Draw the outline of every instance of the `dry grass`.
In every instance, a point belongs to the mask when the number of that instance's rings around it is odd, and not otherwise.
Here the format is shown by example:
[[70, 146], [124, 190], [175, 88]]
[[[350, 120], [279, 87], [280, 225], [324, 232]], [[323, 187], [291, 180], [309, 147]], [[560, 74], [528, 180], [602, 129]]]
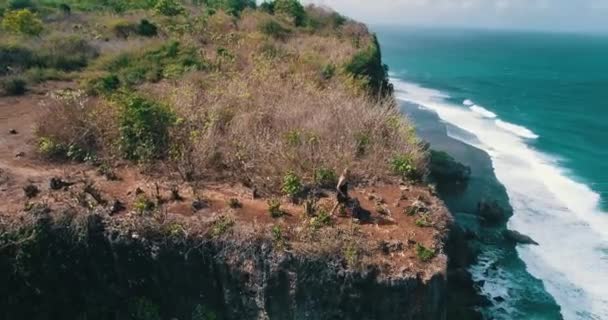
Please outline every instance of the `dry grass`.
[[[185, 29], [190, 31], [176, 33], [167, 25], [186, 23], [178, 18], [157, 20], [163, 36], [149, 40], [138, 38], [98, 43], [104, 56], [91, 66], [93, 71], [102, 67], [107, 60], [122, 52], [138, 52], [151, 45], [165, 42], [168, 35], [196, 48], [209, 67], [203, 71], [189, 72], [179, 79], [164, 80], [156, 84], [146, 84], [132, 89], [170, 105], [178, 120], [171, 128], [171, 149], [166, 162], [188, 180], [216, 179], [246, 182], [269, 194], [280, 193], [283, 176], [289, 172], [296, 173], [305, 184], [311, 184], [318, 169], [328, 169], [338, 173], [349, 166], [357, 182], [383, 180], [395, 174], [390, 161], [396, 157], [406, 157], [418, 171], [424, 172], [426, 157], [406, 119], [397, 111], [391, 96], [381, 101], [369, 98], [357, 81], [343, 71], [343, 66], [362, 48], [372, 41], [372, 36], [364, 25], [345, 20], [338, 25], [332, 25], [336, 19], [331, 12], [315, 7], [310, 10], [321, 23], [318, 32], [291, 26], [292, 31], [286, 39], [275, 39], [260, 32], [260, 23], [274, 18], [269, 14], [252, 10], [243, 11], [239, 20], [220, 11], [209, 17], [193, 17]], [[115, 105], [109, 99], [99, 104], [113, 107], [97, 108], [92, 112], [84, 112], [70, 103], [52, 107], [49, 118], [39, 125], [38, 135], [51, 137], [66, 143], [93, 143], [98, 154], [115, 154], [112, 141], [119, 137]], [[126, 16], [134, 21], [145, 16], [145, 12], [139, 11]], [[117, 17], [98, 14], [95, 19], [106, 22]]]

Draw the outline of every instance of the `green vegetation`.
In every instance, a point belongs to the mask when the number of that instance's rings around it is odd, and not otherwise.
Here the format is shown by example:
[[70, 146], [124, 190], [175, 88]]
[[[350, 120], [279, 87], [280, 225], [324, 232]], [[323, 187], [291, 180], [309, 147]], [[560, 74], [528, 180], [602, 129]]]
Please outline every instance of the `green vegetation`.
[[372, 95], [385, 96], [392, 95], [393, 89], [388, 79], [388, 69], [386, 65], [382, 64], [380, 46], [376, 37], [377, 36], [373, 36], [373, 41], [365, 49], [358, 52], [345, 66], [345, 70], [357, 79], [362, 81], [363, 85], [367, 88]]
[[42, 21], [38, 18], [36, 14], [32, 13], [29, 9], [20, 9], [6, 12], [2, 20], [2, 28], [9, 32], [21, 34], [25, 35], [36, 36], [40, 34], [43, 30], [43, 25]]
[[277, 199], [269, 199], [267, 202], [268, 207], [268, 211], [271, 217], [274, 218], [279, 218], [284, 217], [285, 213], [281, 208], [281, 204], [279, 200]]
[[147, 215], [152, 213], [156, 208], [156, 204], [151, 200], [144, 194], [143, 193], [139, 195], [138, 195], [135, 200], [133, 204], [133, 208], [138, 214], [143, 215]]
[[413, 164], [410, 156], [406, 155], [396, 155], [391, 161], [391, 165], [393, 169], [394, 173], [400, 176], [405, 179], [406, 178], [411, 178], [416, 174], [416, 170]]
[[427, 248], [422, 245], [418, 244], [416, 244], [416, 254], [419, 260], [423, 262], [427, 262], [431, 260], [435, 257], [435, 251], [432, 250]]
[[196, 305], [196, 306], [192, 313], [191, 320], [217, 320], [218, 318], [217, 314], [216, 313], [201, 305]]
[[286, 244], [286, 239], [284, 238], [282, 230], [280, 226], [276, 225], [274, 225], [271, 230], [271, 234], [273, 243], [276, 248], [280, 250], [285, 248], [287, 243]]
[[338, 179], [336, 174], [332, 169], [324, 168], [320, 168], [315, 171], [315, 176], [314, 180], [317, 185], [324, 188], [333, 188], [337, 185]]
[[422, 214], [415, 222], [415, 224], [419, 227], [425, 228], [427, 227], [431, 227], [433, 224], [428, 214]]
[[158, 14], [168, 16], [174, 16], [179, 15], [185, 12], [185, 11], [182, 5], [176, 0], [157, 0], [156, 5], [155, 4], [154, 9]]
[[312, 218], [310, 224], [313, 229], [316, 230], [320, 229], [327, 226], [331, 226], [332, 225], [332, 221], [331, 217], [327, 211], [325, 210], [320, 210], [315, 217]]
[[8, 96], [12, 96], [23, 95], [27, 90], [27, 83], [23, 78], [19, 77], [8, 77], [10, 78], [0, 79], [0, 95], [3, 94]]
[[243, 206], [242, 204], [237, 198], [230, 198], [228, 201], [228, 206], [233, 209], [243, 208], [241, 207]]
[[175, 117], [172, 111], [165, 105], [150, 101], [138, 95], [125, 95], [120, 98], [119, 102], [121, 106], [120, 119], [120, 149], [124, 157], [131, 160], [146, 160], [159, 159], [166, 156], [169, 145], [169, 129], [175, 121]]
[[306, 17], [306, 13], [300, 1], [296, 0], [275, 0], [272, 5], [272, 9], [275, 14], [281, 14], [291, 18], [296, 26], [302, 26], [304, 23]]
[[213, 237], [218, 237], [224, 234], [230, 230], [234, 225], [235, 224], [234, 220], [226, 216], [220, 216], [213, 224], [210, 231], [210, 235]]
[[283, 178], [283, 182], [282, 189], [283, 193], [284, 193], [292, 198], [294, 198], [298, 196], [298, 195], [302, 190], [303, 186], [300, 178], [296, 174], [292, 172], [288, 172]]
[[262, 23], [259, 27], [260, 32], [276, 39], [280, 39], [282, 40], [286, 38], [290, 34], [291, 30], [285, 27], [277, 21], [273, 19], [270, 19]]

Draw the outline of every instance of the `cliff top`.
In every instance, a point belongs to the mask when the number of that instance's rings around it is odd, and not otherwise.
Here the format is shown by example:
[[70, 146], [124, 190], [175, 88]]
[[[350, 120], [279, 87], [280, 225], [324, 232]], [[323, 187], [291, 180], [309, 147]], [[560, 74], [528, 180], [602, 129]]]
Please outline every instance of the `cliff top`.
[[[304, 8], [297, 1], [279, 0], [256, 7], [252, 1], [204, 1], [197, 5], [170, 0], [117, 2], [106, 5], [84, 2], [10, 1], [2, 11], [2, 27], [9, 36], [0, 40], [0, 81], [0, 128], [0, 209], [3, 227], [13, 230], [49, 210], [58, 222], [63, 215], [100, 215], [109, 229], [137, 239], [146, 239], [149, 231], [176, 241], [203, 239], [239, 241], [268, 240], [277, 254], [310, 254], [329, 257], [353, 269], [375, 267], [385, 278], [419, 275], [426, 279], [446, 268], [443, 243], [450, 214], [423, 181], [426, 174], [427, 155], [408, 121], [396, 109], [376, 38], [365, 26], [329, 10], [312, 6]], [[338, 176], [344, 168], [350, 168], [351, 204], [332, 213]], [[10, 247], [16, 239], [0, 239]]]

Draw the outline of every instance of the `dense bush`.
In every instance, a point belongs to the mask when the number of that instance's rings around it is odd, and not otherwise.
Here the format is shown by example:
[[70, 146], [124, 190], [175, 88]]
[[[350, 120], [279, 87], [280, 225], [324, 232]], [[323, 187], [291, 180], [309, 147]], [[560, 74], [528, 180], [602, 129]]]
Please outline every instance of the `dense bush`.
[[9, 0], [8, 3], [8, 7], [10, 10], [29, 9], [34, 8], [34, 5], [31, 0]]
[[167, 16], [174, 16], [179, 15], [185, 12], [184, 8], [178, 1], [174, 0], [158, 0], [155, 6], [154, 7], [155, 11], [159, 14]]
[[175, 116], [169, 107], [159, 103], [147, 100], [141, 96], [133, 95], [127, 95], [119, 98], [120, 108], [120, 151], [126, 159], [135, 160], [149, 160], [162, 158], [166, 155], [169, 148], [169, 129], [173, 124], [175, 120]]
[[276, 39], [284, 39], [288, 36], [291, 31], [290, 29], [286, 28], [281, 24], [275, 20], [271, 19], [261, 23], [259, 26], [259, 31], [267, 35]]
[[388, 79], [388, 67], [382, 63], [380, 48], [377, 38], [374, 36], [371, 44], [365, 49], [359, 52], [349, 61], [345, 67], [345, 70], [356, 78], [363, 80], [368, 90], [372, 95], [387, 96], [392, 94], [393, 88]]
[[87, 66], [89, 61], [90, 60], [98, 56], [98, 51], [85, 40], [77, 36], [55, 36], [57, 37], [52, 37], [45, 41], [39, 50], [39, 65], [43, 67], [67, 71], [72, 71], [79, 70]]
[[296, 26], [302, 26], [304, 22], [306, 17], [306, 13], [302, 5], [299, 0], [275, 0], [272, 6], [274, 14], [282, 14], [291, 18]]
[[16, 95], [21, 95], [25, 93], [27, 89], [27, 84], [25, 80], [19, 77], [9, 77], [4, 79], [0, 79], [0, 90], [2, 94], [11, 96]]
[[235, 16], [239, 16], [242, 11], [247, 8], [255, 8], [256, 4], [255, 0], [205, 0], [204, 2], [207, 7], [211, 9], [216, 11], [218, 10], [222, 10], [229, 14]]
[[172, 41], [155, 49], [151, 49], [143, 52], [124, 52], [100, 62], [98, 67], [117, 76], [121, 84], [129, 86], [139, 84], [147, 81], [151, 82], [155, 82], [165, 78], [172, 78], [180, 75], [187, 71], [200, 70], [205, 67], [199, 53], [195, 48], [181, 46], [179, 42]]
[[8, 43], [4, 44], [0, 44], [0, 76], [5, 75], [9, 73], [9, 71], [20, 71], [34, 66], [38, 64], [38, 59], [35, 54], [31, 49], [24, 47], [14, 43]]
[[2, 28], [10, 32], [22, 34], [35, 36], [40, 34], [43, 30], [43, 26], [42, 21], [38, 18], [36, 14], [27, 9], [21, 9], [19, 10], [9, 11], [4, 14], [4, 18], [2, 20]]
[[137, 26], [136, 32], [140, 35], [149, 37], [156, 36], [158, 32], [157, 30], [157, 26], [146, 19], [142, 19]]

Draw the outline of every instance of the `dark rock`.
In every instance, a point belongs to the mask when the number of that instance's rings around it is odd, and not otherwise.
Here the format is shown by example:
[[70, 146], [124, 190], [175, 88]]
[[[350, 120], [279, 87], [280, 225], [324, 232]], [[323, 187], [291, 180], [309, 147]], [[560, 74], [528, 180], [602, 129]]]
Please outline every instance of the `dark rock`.
[[37, 196], [40, 192], [39, 188], [36, 186], [32, 184], [30, 184], [23, 188], [25, 195], [29, 198], [33, 198]]
[[111, 216], [120, 212], [124, 211], [126, 208], [122, 202], [118, 200], [115, 200], [112, 205], [110, 209], [110, 216]]
[[493, 300], [500, 303], [500, 302], [504, 302], [505, 300], [506, 299], [500, 296], [495, 296], [497, 297], [493, 297]]
[[199, 211], [208, 207], [209, 206], [207, 202], [206, 201], [201, 199], [197, 199], [192, 202], [192, 208], [194, 212]]
[[18, 134], [18, 131], [15, 129], [10, 129], [9, 132], [9, 134], [14, 135]]
[[380, 250], [385, 254], [387, 255], [391, 253], [398, 252], [400, 252], [404, 250], [404, 246], [403, 242], [399, 241], [380, 241], [379, 246]]
[[446, 152], [431, 150], [430, 165], [429, 164], [430, 176], [435, 182], [441, 185], [445, 184], [466, 186], [471, 174], [471, 169], [468, 167], [458, 162]]
[[506, 214], [504, 209], [496, 201], [490, 202], [484, 201], [478, 202], [478, 214], [481, 219], [481, 222], [488, 225], [494, 225], [499, 224], [505, 222], [506, 218]]
[[466, 269], [462, 268], [457, 268], [448, 272], [448, 280], [451, 286], [454, 286], [462, 288], [469, 289], [474, 287], [474, 282], [470, 273]]
[[533, 245], [540, 245], [534, 240], [528, 236], [513, 230], [506, 230], [502, 233], [506, 241], [512, 242], [516, 244]]
[[362, 222], [367, 222], [371, 221], [371, 212], [361, 207], [360, 203], [359, 203], [358, 199], [355, 198], [350, 201], [349, 206], [352, 213], [352, 217]]
[[16, 154], [15, 155], [16, 158], [20, 158], [25, 156], [25, 153], [23, 152], [19, 152]]
[[74, 184], [72, 183], [63, 181], [61, 178], [52, 177], [49, 183], [50, 190], [58, 190], [68, 187]]
[[138, 195], [140, 195], [144, 193], [143, 189], [142, 189], [139, 187], [137, 187], [136, 191], [135, 189], [135, 194]]

